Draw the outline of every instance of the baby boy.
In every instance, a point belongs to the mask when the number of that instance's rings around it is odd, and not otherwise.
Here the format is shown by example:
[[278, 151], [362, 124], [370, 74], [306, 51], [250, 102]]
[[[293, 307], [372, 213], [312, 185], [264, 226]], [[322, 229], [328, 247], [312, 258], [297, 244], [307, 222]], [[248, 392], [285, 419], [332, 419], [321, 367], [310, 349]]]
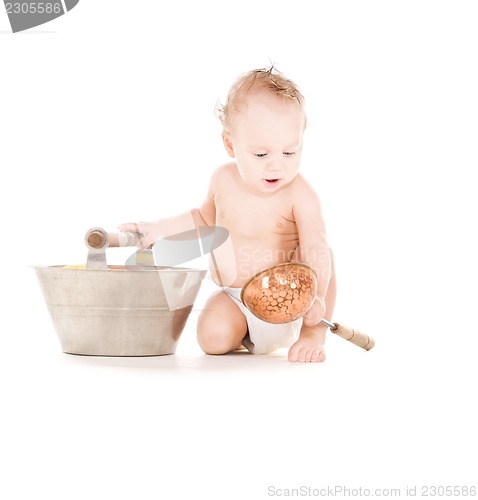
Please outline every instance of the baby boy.
[[[299, 172], [306, 120], [303, 97], [297, 86], [273, 68], [249, 71], [240, 77], [230, 89], [225, 104], [219, 107], [218, 114], [223, 126], [222, 138], [227, 153], [233, 160], [216, 169], [211, 176], [208, 192], [201, 206], [178, 216], [152, 222], [130, 223], [119, 225], [120, 231], [135, 231], [143, 234], [141, 248], [146, 248], [157, 240], [199, 226], [221, 226], [229, 231], [229, 240], [214, 252], [214, 268], [211, 276], [219, 288], [207, 301], [199, 316], [197, 329], [199, 346], [207, 354], [224, 354], [244, 347], [254, 354], [264, 354], [284, 347], [288, 348], [288, 360], [295, 362], [321, 362], [325, 360], [324, 342], [327, 326], [320, 322], [323, 317], [332, 318], [336, 291], [332, 257], [328, 244], [318, 196], [312, 187]], [[269, 324], [257, 318], [245, 308], [240, 299], [241, 288], [250, 277], [268, 267], [291, 261], [305, 262], [317, 272], [318, 288], [315, 302], [304, 317], [291, 323]]]

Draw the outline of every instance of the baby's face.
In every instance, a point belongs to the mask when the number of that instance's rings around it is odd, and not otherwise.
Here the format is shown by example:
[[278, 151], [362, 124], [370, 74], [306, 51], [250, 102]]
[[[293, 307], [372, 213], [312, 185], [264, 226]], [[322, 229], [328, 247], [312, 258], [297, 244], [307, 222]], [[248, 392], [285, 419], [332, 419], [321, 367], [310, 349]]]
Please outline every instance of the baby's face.
[[277, 97], [265, 94], [256, 94], [248, 97], [246, 107], [234, 116], [230, 131], [224, 133], [224, 142], [229, 155], [235, 158], [239, 172], [244, 182], [253, 190], [265, 193], [271, 193], [290, 183], [296, 176], [299, 168], [302, 149], [302, 140], [305, 123], [305, 116], [298, 103], [285, 101]]

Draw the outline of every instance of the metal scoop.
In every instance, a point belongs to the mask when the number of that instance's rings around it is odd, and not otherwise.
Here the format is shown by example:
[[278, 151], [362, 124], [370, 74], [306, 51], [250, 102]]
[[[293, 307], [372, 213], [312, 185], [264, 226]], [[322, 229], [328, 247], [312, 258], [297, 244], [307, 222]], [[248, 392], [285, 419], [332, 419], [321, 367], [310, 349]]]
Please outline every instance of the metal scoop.
[[[301, 263], [287, 263], [270, 267], [258, 273], [248, 280], [241, 290], [241, 299], [245, 306], [258, 318], [270, 323], [287, 323], [303, 317], [308, 311], [314, 302], [317, 291], [318, 280], [315, 271], [308, 265]], [[374, 340], [367, 335], [350, 328], [342, 326], [324, 318], [320, 321], [327, 325], [333, 333], [367, 350], [372, 349], [375, 344]]]

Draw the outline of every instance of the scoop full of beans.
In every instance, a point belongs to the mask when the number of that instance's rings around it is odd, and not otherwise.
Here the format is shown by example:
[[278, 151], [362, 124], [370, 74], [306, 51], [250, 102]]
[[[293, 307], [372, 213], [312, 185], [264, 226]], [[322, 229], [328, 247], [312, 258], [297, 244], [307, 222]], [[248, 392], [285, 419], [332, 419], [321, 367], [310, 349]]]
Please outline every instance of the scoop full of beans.
[[241, 293], [241, 298], [246, 307], [257, 317], [269, 323], [285, 323], [293, 321], [301, 317], [309, 310], [315, 298], [317, 291], [317, 276], [315, 272], [310, 266], [300, 263], [287, 263], [268, 268], [252, 277], [243, 287]]

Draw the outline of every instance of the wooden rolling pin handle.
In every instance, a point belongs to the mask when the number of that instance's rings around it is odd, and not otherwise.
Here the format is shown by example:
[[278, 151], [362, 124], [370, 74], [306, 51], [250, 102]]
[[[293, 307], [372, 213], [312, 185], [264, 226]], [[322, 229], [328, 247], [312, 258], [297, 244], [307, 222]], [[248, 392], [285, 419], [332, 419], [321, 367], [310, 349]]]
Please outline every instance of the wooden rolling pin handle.
[[141, 233], [125, 232], [119, 232], [117, 233], [109, 233], [109, 247], [127, 247], [136, 246], [140, 243], [143, 236]]
[[85, 236], [85, 242], [88, 248], [95, 250], [102, 250], [108, 247], [124, 247], [137, 246], [140, 242], [143, 236], [141, 233], [126, 232], [110, 233], [101, 228], [93, 228], [88, 230]]
[[370, 350], [374, 347], [375, 343], [374, 339], [365, 334], [358, 331], [349, 327], [345, 327], [337, 323], [334, 323], [335, 327], [334, 329], [330, 329], [333, 333], [350, 342], [366, 350]]

